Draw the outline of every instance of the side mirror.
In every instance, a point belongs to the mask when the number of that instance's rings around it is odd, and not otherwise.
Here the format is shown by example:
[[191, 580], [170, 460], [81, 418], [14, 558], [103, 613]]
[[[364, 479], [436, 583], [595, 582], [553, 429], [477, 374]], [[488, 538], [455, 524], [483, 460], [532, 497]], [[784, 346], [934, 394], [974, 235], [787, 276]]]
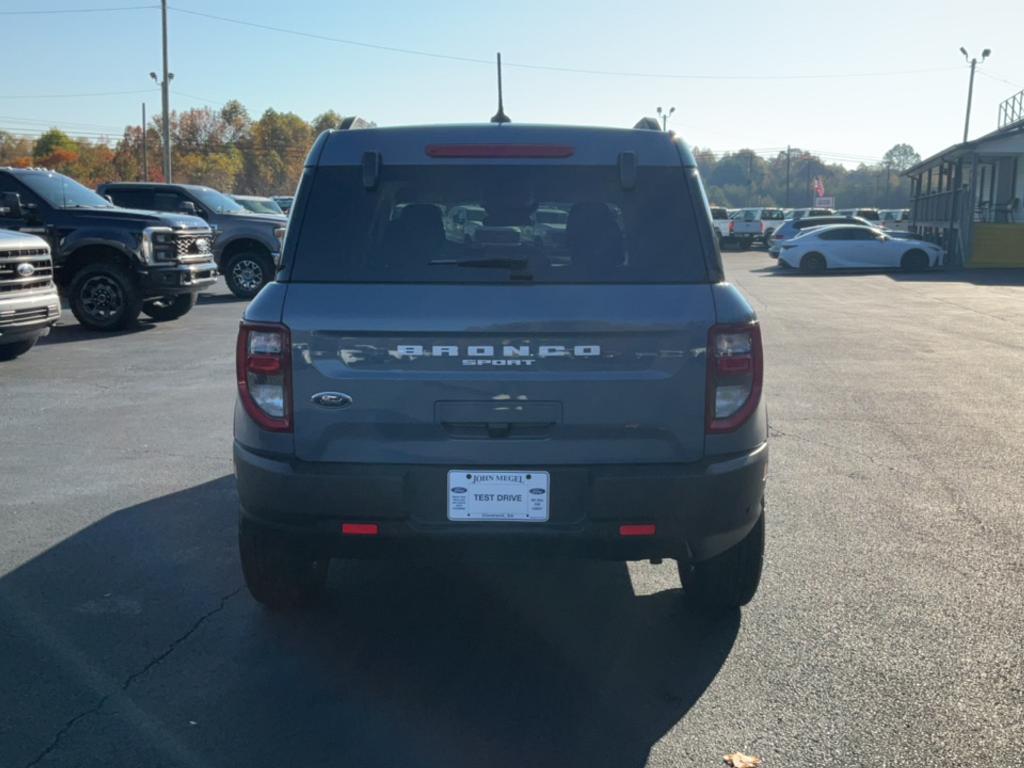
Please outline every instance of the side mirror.
[[24, 214], [23, 208], [19, 193], [4, 192], [0, 194], [0, 216], [8, 218], [21, 218]]
[[191, 201], [183, 201], [179, 207], [179, 211], [184, 214], [195, 216], [201, 216], [200, 212], [196, 205]]

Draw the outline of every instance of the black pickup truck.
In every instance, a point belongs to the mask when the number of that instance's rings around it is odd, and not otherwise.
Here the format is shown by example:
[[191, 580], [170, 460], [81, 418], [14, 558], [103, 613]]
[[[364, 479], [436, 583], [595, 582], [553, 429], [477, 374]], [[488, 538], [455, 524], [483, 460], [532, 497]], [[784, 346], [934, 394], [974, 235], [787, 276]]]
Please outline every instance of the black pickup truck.
[[213, 257], [214, 234], [207, 223], [198, 217], [118, 208], [107, 199], [62, 174], [43, 169], [0, 167], [0, 227], [38, 235], [50, 243], [55, 271], [55, 280], [79, 323], [91, 329], [108, 331], [122, 329], [134, 324], [141, 311], [155, 321], [173, 320], [185, 314], [194, 306], [199, 291], [215, 284], [218, 272]]

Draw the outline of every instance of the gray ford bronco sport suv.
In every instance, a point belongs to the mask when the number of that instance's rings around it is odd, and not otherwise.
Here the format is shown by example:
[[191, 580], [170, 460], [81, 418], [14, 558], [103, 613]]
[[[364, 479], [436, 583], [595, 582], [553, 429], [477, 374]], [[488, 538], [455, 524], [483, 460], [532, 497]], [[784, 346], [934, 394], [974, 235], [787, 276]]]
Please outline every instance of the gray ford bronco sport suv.
[[[661, 131], [504, 124], [325, 131], [309, 151], [277, 276], [246, 308], [238, 336], [234, 458], [240, 502], [240, 555], [245, 578], [253, 597], [275, 610], [306, 604], [324, 588], [330, 558], [513, 556], [587, 556], [621, 560], [675, 558], [686, 593], [708, 608], [738, 607], [752, 599], [760, 579], [764, 540], [764, 496], [768, 454], [761, 335], [755, 313], [737, 289], [726, 283], [709, 212], [692, 154], [684, 143]], [[566, 212], [565, 238], [494, 243], [467, 242], [445, 230], [445, 214], [458, 205], [483, 208], [488, 228], [526, 229], [538, 208]]]

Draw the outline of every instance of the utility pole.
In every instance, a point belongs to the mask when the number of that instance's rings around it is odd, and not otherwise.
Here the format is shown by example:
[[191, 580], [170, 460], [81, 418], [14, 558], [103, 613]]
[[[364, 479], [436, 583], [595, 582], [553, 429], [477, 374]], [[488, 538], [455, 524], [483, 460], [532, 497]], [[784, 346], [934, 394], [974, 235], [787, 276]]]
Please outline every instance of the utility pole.
[[[978, 58], [971, 58], [965, 48], [961, 46], [960, 51], [970, 64], [971, 71], [970, 72], [969, 87], [966, 112], [963, 138], [963, 142], [967, 143], [971, 112], [973, 89], [976, 67], [979, 62]], [[981, 62], [983, 63], [991, 53], [991, 49], [984, 49], [982, 53]]]
[[162, 36], [162, 66], [163, 80], [159, 80], [155, 72], [150, 72], [150, 77], [161, 86], [162, 106], [162, 120], [163, 168], [164, 182], [172, 182], [171, 143], [170, 134], [169, 82], [175, 77], [168, 70], [168, 41], [167, 18], [167, 0], [161, 0]]
[[786, 182], [785, 205], [788, 209], [790, 205], [790, 192], [791, 170], [791, 147], [787, 144], [786, 157]]
[[890, 207], [890, 198], [891, 196], [890, 191], [891, 163], [886, 163], [886, 180], [884, 198], [884, 204], [886, 208]]
[[676, 109], [674, 106], [669, 108], [667, 111], [663, 111], [663, 107], [658, 106], [656, 111], [658, 115], [662, 122], [662, 130], [667, 132], [667, 121], [670, 116], [674, 113]]
[[141, 136], [142, 158], [142, 181], [149, 181], [148, 168], [147, 135], [146, 105], [144, 101], [142, 104], [142, 132]]
[[755, 201], [754, 199], [752, 169], [754, 155], [751, 153], [748, 157], [748, 185], [749, 189], [748, 196], [748, 205], [753, 205]]

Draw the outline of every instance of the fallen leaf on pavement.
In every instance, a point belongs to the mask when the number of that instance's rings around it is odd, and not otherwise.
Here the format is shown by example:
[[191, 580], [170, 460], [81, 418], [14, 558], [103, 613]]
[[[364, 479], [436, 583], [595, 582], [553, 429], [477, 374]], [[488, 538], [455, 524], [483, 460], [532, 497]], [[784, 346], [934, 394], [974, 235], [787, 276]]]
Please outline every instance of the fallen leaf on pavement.
[[762, 764], [761, 758], [755, 756], [749, 755], [740, 752], [736, 752], [731, 754], [723, 756], [723, 761], [732, 768], [759, 768]]

